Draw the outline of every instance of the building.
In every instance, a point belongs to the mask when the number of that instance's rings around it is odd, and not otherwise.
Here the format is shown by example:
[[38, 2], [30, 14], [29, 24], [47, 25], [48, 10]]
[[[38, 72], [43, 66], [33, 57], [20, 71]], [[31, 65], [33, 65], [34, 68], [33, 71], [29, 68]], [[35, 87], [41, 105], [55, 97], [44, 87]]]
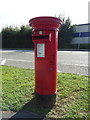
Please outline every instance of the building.
[[76, 44], [78, 46], [78, 50], [79, 49], [81, 45], [85, 45], [86, 46], [87, 44], [87, 47], [89, 43], [90, 45], [90, 23], [86, 24], [80, 24], [75, 26], [75, 31], [73, 41], [72, 39], [71, 44], [75, 44], [74, 45]]

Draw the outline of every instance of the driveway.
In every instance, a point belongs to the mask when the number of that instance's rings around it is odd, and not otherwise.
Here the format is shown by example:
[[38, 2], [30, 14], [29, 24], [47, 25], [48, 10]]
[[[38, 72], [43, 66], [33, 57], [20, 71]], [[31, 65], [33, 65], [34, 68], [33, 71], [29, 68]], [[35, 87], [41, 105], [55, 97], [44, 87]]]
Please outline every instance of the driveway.
[[[71, 73], [81, 74], [84, 75], [88, 75], [88, 52], [84, 51], [85, 52], [79, 51], [58, 51], [58, 72]], [[2, 56], [0, 60], [0, 64], [2, 65], [13, 66], [24, 68], [29, 68], [34, 69], [34, 52], [29, 50], [5, 50], [1, 51], [0, 49], [0, 52]]]

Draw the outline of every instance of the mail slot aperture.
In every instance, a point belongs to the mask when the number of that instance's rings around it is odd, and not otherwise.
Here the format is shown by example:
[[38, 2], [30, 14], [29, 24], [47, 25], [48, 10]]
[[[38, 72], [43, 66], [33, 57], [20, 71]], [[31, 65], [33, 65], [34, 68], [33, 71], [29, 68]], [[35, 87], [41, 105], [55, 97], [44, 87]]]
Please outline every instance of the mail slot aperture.
[[49, 35], [40, 35], [38, 36], [33, 36], [33, 39], [49, 39]]
[[36, 41], [41, 42], [50, 42], [51, 40], [51, 34], [44, 34], [42, 35], [34, 34], [32, 37], [33, 42], [38, 42]]

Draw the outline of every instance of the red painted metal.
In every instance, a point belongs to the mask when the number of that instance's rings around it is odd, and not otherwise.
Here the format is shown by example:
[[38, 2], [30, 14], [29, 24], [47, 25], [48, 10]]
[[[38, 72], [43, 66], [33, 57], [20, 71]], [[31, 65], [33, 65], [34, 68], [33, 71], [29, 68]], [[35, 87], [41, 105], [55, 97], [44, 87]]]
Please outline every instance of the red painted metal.
[[35, 60], [35, 89], [36, 93], [40, 94], [41, 95], [51, 95], [56, 94], [56, 86], [57, 70], [57, 57], [58, 41], [58, 28], [61, 27], [61, 22], [62, 24], [61, 20], [55, 17], [38, 17], [31, 19], [29, 22], [30, 26], [32, 26], [34, 30], [33, 31], [34, 35], [33, 33], [32, 37], [34, 44]]

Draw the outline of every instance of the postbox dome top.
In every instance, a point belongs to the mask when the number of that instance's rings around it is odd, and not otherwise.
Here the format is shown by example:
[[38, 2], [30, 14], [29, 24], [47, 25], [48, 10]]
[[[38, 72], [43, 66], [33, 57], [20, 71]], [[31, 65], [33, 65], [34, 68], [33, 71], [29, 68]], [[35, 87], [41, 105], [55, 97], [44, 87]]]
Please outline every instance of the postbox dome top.
[[37, 17], [33, 18], [30, 20], [29, 21], [29, 25], [31, 26], [35, 29], [40, 30], [46, 29], [53, 30], [54, 28], [54, 30], [59, 28], [60, 26], [61, 28], [62, 21], [59, 19], [55, 17], [47, 16], [43, 16], [41, 17]]

